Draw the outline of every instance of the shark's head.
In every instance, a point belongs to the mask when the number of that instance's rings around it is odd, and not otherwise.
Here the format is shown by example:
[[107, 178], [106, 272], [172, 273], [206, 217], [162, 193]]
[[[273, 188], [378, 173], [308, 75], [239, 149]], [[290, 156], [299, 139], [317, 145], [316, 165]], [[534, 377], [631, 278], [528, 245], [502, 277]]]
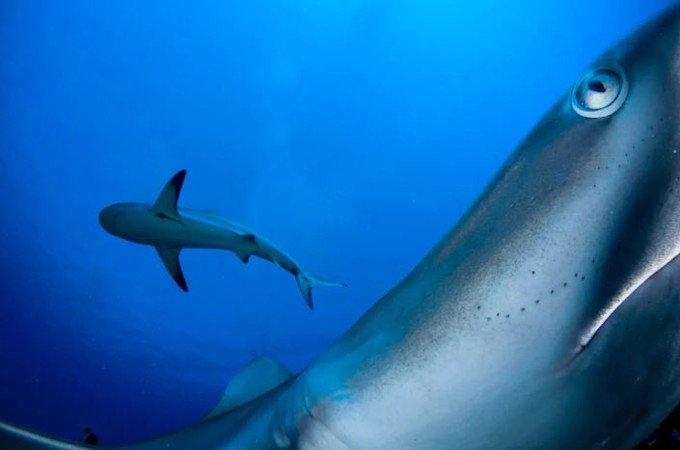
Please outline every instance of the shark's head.
[[522, 225], [521, 237], [514, 251], [524, 251], [529, 240], [542, 236], [539, 266], [530, 270], [547, 270], [549, 274], [543, 287], [549, 297], [552, 290], [577, 303], [578, 346], [583, 350], [616, 309], [636, 290], [680, 253], [680, 8], [676, 7], [606, 53], [588, 68], [516, 152], [490, 190], [491, 196], [499, 194], [508, 218]]
[[177, 203], [186, 173], [185, 169], [181, 170], [164, 186], [153, 205], [142, 203], [117, 203], [103, 209], [99, 215], [99, 220], [102, 227], [111, 234], [134, 242], [153, 245], [158, 245], [163, 243], [161, 238], [162, 230], [167, 230], [169, 224], [181, 222], [177, 207]]
[[[588, 439], [619, 433], [610, 424], [637, 430], [658, 424], [680, 398], [680, 262], [674, 258], [680, 254], [680, 7], [676, 7], [611, 49], [587, 69], [519, 147], [476, 204], [404, 282], [389, 294], [390, 301], [368, 313], [378, 321], [383, 309], [399, 304], [400, 330], [410, 330], [399, 352], [410, 352], [432, 372], [419, 375], [432, 391], [452, 392], [451, 397], [463, 402], [459, 414], [491, 419], [487, 410], [475, 411], [476, 399], [460, 400], [468, 395], [486, 399], [492, 391], [498, 404], [513, 400], [506, 411], [536, 411], [535, 422], [555, 419], [557, 429], [568, 429], [571, 422]], [[553, 406], [532, 400], [551, 395]], [[600, 415], [585, 414], [585, 402]], [[357, 341], [370, 342], [368, 337], [355, 332]], [[515, 420], [500, 413], [498, 421]], [[406, 400], [418, 406], [417, 397]], [[575, 446], [571, 448], [591, 448], [595, 445]]]
[[[556, 320], [569, 321], [569, 327], [553, 329], [576, 350], [586, 346], [613, 311], [651, 276], [680, 253], [680, 10], [679, 6], [663, 15], [606, 53], [589, 67], [519, 147], [476, 205], [431, 254], [422, 266], [436, 267], [451, 274], [450, 283], [469, 287], [471, 278], [478, 280], [475, 294], [491, 301], [486, 309], [482, 303], [479, 314], [492, 321], [507, 316], [521, 318], [537, 308], [552, 307]], [[444, 289], [459, 289], [445, 284]]]
[[[336, 422], [324, 415], [324, 425], [337, 430], [360, 428], [366, 441], [382, 438], [397, 429], [415, 436], [456, 434], [455, 428], [483, 430], [486, 423], [502, 423], [508, 442], [516, 442], [518, 429], [534, 435], [535, 443], [507, 448], [563, 448], [552, 439], [562, 430], [584, 437], [583, 445], [571, 445], [564, 448], [601, 448], [598, 439], [610, 436], [637, 438], [659, 422], [680, 399], [680, 261], [674, 258], [680, 253], [680, 7], [676, 7], [610, 50], [588, 68], [520, 146], [474, 206], [401, 284], [392, 290], [308, 372], [310, 380], [331, 380], [344, 370], [352, 374], [351, 383], [341, 386], [353, 394], [353, 403], [380, 412], [380, 420], [367, 422], [363, 413], [358, 423], [340, 414]], [[309, 389], [321, 399], [339, 387], [320, 382]], [[452, 440], [461, 448], [498, 447], [472, 443], [486, 433], [479, 433], [469, 442]], [[389, 410], [394, 404], [407, 405], [415, 414]], [[636, 443], [628, 441], [605, 448], [628, 448]], [[422, 411], [438, 411], [421, 421], [418, 414]], [[544, 424], [543, 428], [526, 428], [527, 423]], [[367, 360], [380, 362], [361, 366]]]
[[139, 224], [148, 221], [148, 217], [152, 216], [150, 209], [150, 205], [139, 203], [117, 203], [104, 208], [99, 215], [99, 222], [103, 229], [111, 234], [126, 239], [134, 240], [135, 230]]

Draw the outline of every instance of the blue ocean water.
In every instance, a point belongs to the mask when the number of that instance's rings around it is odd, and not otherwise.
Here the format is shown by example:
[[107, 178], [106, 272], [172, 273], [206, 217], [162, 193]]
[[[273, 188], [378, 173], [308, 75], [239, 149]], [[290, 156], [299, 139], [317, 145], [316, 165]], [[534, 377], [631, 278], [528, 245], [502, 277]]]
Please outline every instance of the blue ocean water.
[[[674, 2], [667, 0], [478, 1], [465, 3], [440, 0], [200, 1], [196, 2], [71, 0], [59, 2], [6, 0], [0, 4], [0, 236], [0, 419], [73, 440], [89, 425], [105, 444], [125, 443], [171, 431], [199, 420], [218, 400], [231, 375], [255, 356], [274, 356], [295, 372], [313, 360], [411, 269], [472, 202], [520, 140], [591, 62], [611, 45]], [[245, 266], [229, 252], [186, 249], [181, 257], [190, 292], [179, 291], [152, 248], [125, 242], [103, 232], [96, 218], [101, 208], [118, 201], [153, 201], [166, 180], [179, 169], [189, 170], [180, 205], [213, 209], [262, 233], [291, 254], [308, 271], [349, 283], [348, 289], [316, 289], [316, 311], [308, 311], [291, 276], [267, 262], [255, 259]]]

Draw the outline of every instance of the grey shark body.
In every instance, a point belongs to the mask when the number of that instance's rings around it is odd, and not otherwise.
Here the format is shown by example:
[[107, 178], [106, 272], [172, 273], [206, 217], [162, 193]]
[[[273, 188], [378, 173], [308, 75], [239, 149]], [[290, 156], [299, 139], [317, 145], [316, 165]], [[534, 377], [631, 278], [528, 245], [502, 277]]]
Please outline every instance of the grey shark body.
[[242, 225], [224, 218], [212, 211], [183, 208], [178, 208], [177, 204], [187, 171], [181, 170], [165, 186], [153, 205], [141, 203], [121, 203], [112, 205], [102, 210], [99, 216], [100, 223], [105, 230], [114, 235], [136, 243], [151, 245], [155, 247], [167, 270], [182, 290], [189, 291], [179, 260], [179, 254], [183, 248], [203, 248], [228, 250], [233, 252], [246, 264], [251, 256], [257, 256], [270, 261], [294, 275], [307, 305], [313, 310], [312, 286], [339, 286], [343, 285], [307, 273], [287, 254], [270, 242]]
[[[680, 401], [680, 40], [680, 8], [674, 8], [605, 54], [552, 110], [521, 145], [475, 205], [413, 271], [312, 365], [295, 377], [252, 388], [251, 401], [188, 428], [130, 448], [144, 450], [172, 448], [239, 449], [627, 449], [639, 443]], [[5, 425], [5, 440], [12, 444], [40, 437]]]

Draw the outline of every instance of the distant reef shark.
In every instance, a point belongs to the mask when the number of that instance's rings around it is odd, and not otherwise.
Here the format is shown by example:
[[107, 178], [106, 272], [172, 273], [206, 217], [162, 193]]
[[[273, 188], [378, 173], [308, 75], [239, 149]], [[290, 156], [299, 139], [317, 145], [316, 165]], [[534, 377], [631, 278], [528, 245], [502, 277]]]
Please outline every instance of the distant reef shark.
[[310, 274], [303, 270], [291, 257], [268, 241], [242, 225], [226, 219], [212, 211], [182, 208], [178, 208], [177, 204], [187, 171], [183, 170], [173, 176], [163, 189], [153, 205], [141, 203], [120, 203], [109, 206], [102, 210], [99, 216], [100, 225], [111, 234], [136, 243], [151, 245], [155, 247], [168, 272], [182, 290], [189, 291], [179, 260], [180, 251], [185, 248], [205, 248], [231, 250], [245, 263], [254, 255], [272, 262], [294, 275], [308, 308], [313, 309], [312, 286], [346, 286]]
[[[680, 7], [676, 7], [621, 43], [595, 62], [527, 137], [474, 206], [409, 275], [381, 299], [321, 357], [301, 373], [291, 376], [276, 362], [258, 360], [246, 367], [226, 390], [225, 400], [204, 420], [177, 432], [123, 448], [141, 450], [170, 449], [282, 449], [323, 450], [349, 449], [476, 450], [630, 449], [646, 437], [680, 401], [680, 79]], [[0, 426], [1, 449], [84, 448], [38, 435], [10, 425]], [[604, 19], [592, 17], [594, 27]]]

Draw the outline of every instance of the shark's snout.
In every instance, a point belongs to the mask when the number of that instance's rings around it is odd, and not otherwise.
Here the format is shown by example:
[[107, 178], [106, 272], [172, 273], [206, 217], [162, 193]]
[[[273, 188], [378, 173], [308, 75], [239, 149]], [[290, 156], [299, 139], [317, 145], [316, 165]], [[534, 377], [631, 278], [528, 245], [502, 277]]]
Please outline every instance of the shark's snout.
[[103, 229], [112, 234], [115, 234], [114, 230], [117, 219], [121, 213], [120, 209], [116, 205], [112, 205], [103, 209], [99, 214], [98, 218], [99, 222]]

